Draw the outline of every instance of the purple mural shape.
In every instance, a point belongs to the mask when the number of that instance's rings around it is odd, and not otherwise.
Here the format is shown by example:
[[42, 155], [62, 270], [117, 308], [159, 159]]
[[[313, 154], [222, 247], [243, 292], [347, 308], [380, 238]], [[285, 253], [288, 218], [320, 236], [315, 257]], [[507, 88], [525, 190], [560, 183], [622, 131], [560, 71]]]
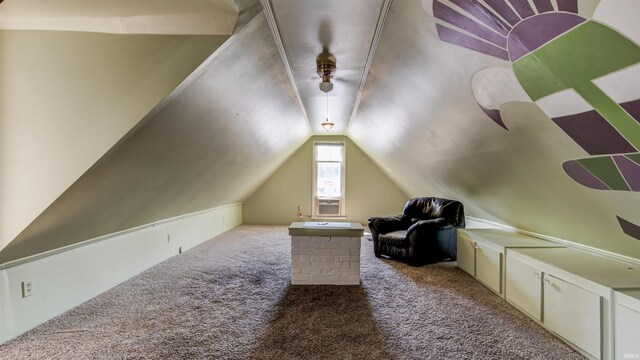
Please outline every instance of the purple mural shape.
[[538, 13], [550, 12], [554, 10], [550, 0], [533, 0], [534, 3], [536, 7]]
[[523, 19], [533, 16], [535, 14], [528, 1], [526, 0], [509, 0], [509, 1], [520, 17]]
[[624, 219], [619, 216], [616, 216], [620, 226], [625, 234], [626, 234], [638, 240], [640, 240], [640, 226], [639, 226], [628, 221]]
[[[485, 0], [487, 7], [475, 0], [448, 0], [452, 3], [464, 10], [469, 16], [460, 13], [456, 10], [445, 5], [442, 0], [434, 0], [432, 9], [435, 17], [463, 31], [458, 31], [448, 27], [436, 24], [439, 36], [442, 41], [457, 45], [501, 59], [514, 61], [552, 39], [556, 36], [586, 20], [576, 15], [555, 12], [550, 0], [533, 0], [538, 13], [545, 13], [545, 16], [536, 16], [535, 10], [530, 6], [527, 0], [508, 0], [520, 14], [518, 15], [505, 0]], [[564, 12], [574, 7], [572, 1], [568, 0], [563, 3]], [[522, 29], [514, 33], [512, 28], [516, 23]], [[478, 37], [467, 35], [464, 31], [471, 33]], [[577, 13], [577, 3], [575, 3], [574, 13]], [[508, 34], [508, 40], [503, 40]], [[513, 53], [509, 59], [509, 53]], [[520, 16], [525, 18], [524, 22]], [[552, 19], [546, 16], [551, 15]], [[501, 16], [496, 16], [494, 12]]]
[[609, 190], [611, 189], [590, 172], [576, 160], [564, 162], [562, 166], [565, 172], [575, 181], [586, 187], [594, 189], [603, 190]]
[[505, 60], [509, 60], [508, 55], [506, 50], [482, 41], [461, 32], [456, 31], [440, 25], [436, 24], [439, 37], [444, 41], [470, 49], [476, 51], [499, 58]]
[[512, 62], [533, 51], [559, 35], [564, 33], [577, 25], [587, 20], [575, 14], [561, 13], [550, 13], [543, 16], [536, 16], [522, 21], [513, 29], [509, 35], [507, 48]]
[[487, 109], [481, 106], [480, 107], [492, 120], [505, 129], [508, 130], [501, 117], [499, 109]]
[[[506, 37], [511, 29], [511, 26], [495, 16], [485, 7], [480, 3], [474, 0], [473, 1], [467, 0], [450, 0], [452, 3], [461, 8], [479, 20], [490, 28]], [[434, 6], [438, 0], [434, 1]]]
[[620, 172], [628, 184], [632, 191], [640, 191], [640, 165], [625, 156], [618, 155], [613, 157], [614, 160]]
[[503, 48], [506, 47], [506, 37], [499, 35], [483, 26], [480, 25], [472, 19], [465, 16], [455, 11], [438, 1], [434, 1], [433, 8], [434, 15], [438, 18], [450, 24], [455, 25], [460, 28], [476, 35], [487, 41], [499, 46]]
[[640, 99], [636, 99], [638, 100], [628, 101], [630, 102], [621, 103], [620, 106], [630, 115], [637, 121], [640, 122]]
[[578, 5], [577, 0], [556, 0], [558, 6], [558, 10], [561, 11], [574, 13], [578, 13]]
[[587, 112], [560, 117], [551, 119], [580, 146], [591, 155], [613, 154], [620, 153], [629, 153], [637, 151], [619, 132], [596, 111], [592, 110]]
[[485, 0], [485, 3], [495, 10], [512, 26], [518, 23], [521, 19], [511, 8], [506, 2], [505, 0]]
[[[515, 68], [516, 61], [583, 24], [592, 24], [578, 14], [578, 0], [485, 0], [482, 4], [475, 0], [433, 0], [433, 15], [447, 24], [436, 24], [439, 37], [443, 41], [511, 62]], [[640, 152], [614, 126], [597, 111], [604, 111], [596, 104], [592, 104], [594, 110], [558, 117], [552, 119], [560, 128], [589, 154], [601, 156], [563, 162], [562, 166], [566, 174], [581, 185], [594, 189], [603, 190], [640, 191]], [[640, 124], [640, 98], [620, 104], [621, 108]], [[640, 240], [640, 226], [618, 217], [619, 224], [626, 234]], [[497, 124], [507, 129], [498, 108], [486, 108], [478, 102], [483, 111]], [[507, 101], [517, 101], [518, 95], [511, 96], [499, 94]], [[518, 80], [526, 92], [527, 87], [519, 76]], [[518, 71], [527, 71], [526, 67], [519, 66]], [[506, 46], [502, 40], [506, 35]], [[457, 5], [449, 7], [447, 3]], [[458, 13], [460, 7], [464, 12]]]

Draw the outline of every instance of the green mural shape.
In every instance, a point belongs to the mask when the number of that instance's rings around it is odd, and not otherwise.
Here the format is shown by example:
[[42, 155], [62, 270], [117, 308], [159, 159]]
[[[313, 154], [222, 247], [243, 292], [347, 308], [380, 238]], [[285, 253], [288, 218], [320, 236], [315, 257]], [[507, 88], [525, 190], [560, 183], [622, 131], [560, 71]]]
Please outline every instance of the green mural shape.
[[640, 62], [640, 48], [633, 42], [609, 27], [593, 21], [587, 21], [511, 64], [515, 74], [525, 91], [534, 101], [562, 90], [573, 89], [581, 96], [635, 147], [640, 149], [640, 124], [591, 81], [600, 77], [625, 68]]
[[[511, 62], [512, 74], [504, 68], [486, 68], [477, 72], [472, 83], [475, 98], [482, 109], [496, 124], [508, 130], [499, 110], [506, 102], [532, 100], [573, 140], [589, 154], [589, 158], [565, 161], [562, 166], [566, 174], [581, 185], [598, 190], [640, 191], [640, 100], [633, 84], [639, 80], [640, 46], [607, 24], [588, 19], [589, 10], [578, 12], [579, 0], [551, 2], [518, 2], [518, 14], [513, 13], [512, 2], [499, 1], [479, 3], [474, 0], [422, 0], [426, 10], [441, 21], [435, 25], [441, 40], [471, 50]], [[640, 227], [618, 216], [618, 223], [626, 234], [640, 240]], [[617, 20], [629, 22], [634, 14], [627, 12]], [[596, 83], [611, 92], [606, 94]], [[608, 21], [616, 20], [606, 13]], [[514, 83], [512, 75], [516, 77], [518, 84]], [[624, 70], [624, 74], [612, 75]], [[496, 32], [487, 32], [486, 27]]]
[[630, 159], [635, 162], [635, 163], [640, 165], [640, 154], [629, 154], [625, 156]]
[[620, 190], [629, 191], [630, 189], [624, 179], [620, 174], [615, 163], [610, 156], [589, 158], [577, 160], [577, 161], [595, 176], [605, 183], [607, 186], [613, 190]]

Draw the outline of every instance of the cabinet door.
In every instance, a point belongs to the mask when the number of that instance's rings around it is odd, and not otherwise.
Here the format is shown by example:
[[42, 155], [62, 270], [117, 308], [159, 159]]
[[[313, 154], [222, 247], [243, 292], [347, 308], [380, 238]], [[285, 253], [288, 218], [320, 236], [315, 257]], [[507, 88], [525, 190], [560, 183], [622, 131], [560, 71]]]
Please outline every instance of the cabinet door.
[[506, 299], [523, 311], [535, 319], [541, 322], [542, 308], [542, 281], [541, 272], [532, 266], [517, 258], [507, 255], [506, 268], [505, 295]]
[[636, 304], [635, 308], [626, 304], [617, 303], [615, 309], [615, 349], [616, 359], [631, 358], [640, 358], [640, 300], [635, 300]]
[[475, 277], [475, 253], [474, 242], [464, 236], [458, 236], [457, 241], [457, 266], [470, 275]]
[[476, 278], [488, 287], [500, 294], [502, 293], [501, 285], [502, 263], [502, 254], [501, 252], [491, 248], [484, 244], [477, 244], [476, 249]]
[[602, 326], [601, 301], [601, 296], [545, 273], [544, 278], [544, 324], [551, 330], [577, 346], [597, 359], [601, 359], [601, 330]]

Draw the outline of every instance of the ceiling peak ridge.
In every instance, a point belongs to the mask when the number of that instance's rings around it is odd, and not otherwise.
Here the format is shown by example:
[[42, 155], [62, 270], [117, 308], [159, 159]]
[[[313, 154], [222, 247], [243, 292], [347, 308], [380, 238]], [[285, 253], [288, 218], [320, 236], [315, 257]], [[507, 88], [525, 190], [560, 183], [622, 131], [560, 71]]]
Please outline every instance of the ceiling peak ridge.
[[278, 27], [273, 10], [271, 0], [260, 0], [262, 5], [264, 14], [275, 41], [277, 47], [282, 59], [284, 67], [294, 92], [297, 102], [302, 113], [310, 133], [313, 134], [313, 132], [308, 116], [307, 112], [302, 102], [298, 88], [295, 82], [292, 70]]
[[365, 67], [361, 79], [355, 104], [345, 133], [348, 135], [357, 114], [366, 82], [381, 38], [383, 29], [393, 0], [384, 0], [377, 22], [376, 27], [367, 58]]
[[[346, 2], [339, 0], [326, 0], [321, 2], [310, 0], [291, 1], [287, 0], [260, 0], [275, 39], [301, 110], [304, 114], [312, 134], [317, 135], [328, 135], [323, 125], [327, 125], [325, 109], [328, 102], [331, 111], [331, 121], [334, 125], [331, 130], [331, 134], [346, 135], [365, 84], [371, 65], [392, 0], [353, 0]], [[318, 54], [331, 54], [335, 57], [337, 66], [330, 74], [329, 79], [324, 75], [325, 71], [318, 72]], [[329, 81], [335, 86], [328, 86]], [[317, 86], [322, 82], [325, 86]]]

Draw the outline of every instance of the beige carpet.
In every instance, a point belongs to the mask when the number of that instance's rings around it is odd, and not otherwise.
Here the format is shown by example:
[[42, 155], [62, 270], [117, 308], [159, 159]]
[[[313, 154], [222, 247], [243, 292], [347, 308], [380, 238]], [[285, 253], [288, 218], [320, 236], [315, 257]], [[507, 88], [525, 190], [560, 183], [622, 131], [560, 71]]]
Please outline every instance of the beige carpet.
[[382, 260], [374, 257], [371, 243], [363, 238], [362, 247], [361, 286], [290, 286], [289, 281], [290, 244], [285, 226], [241, 226], [150, 269], [105, 293], [19, 337], [0, 347], [0, 359], [188, 359], [192, 358], [223, 359], [579, 359], [583, 357], [457, 268], [454, 263], [442, 263], [413, 268], [391, 260]]

